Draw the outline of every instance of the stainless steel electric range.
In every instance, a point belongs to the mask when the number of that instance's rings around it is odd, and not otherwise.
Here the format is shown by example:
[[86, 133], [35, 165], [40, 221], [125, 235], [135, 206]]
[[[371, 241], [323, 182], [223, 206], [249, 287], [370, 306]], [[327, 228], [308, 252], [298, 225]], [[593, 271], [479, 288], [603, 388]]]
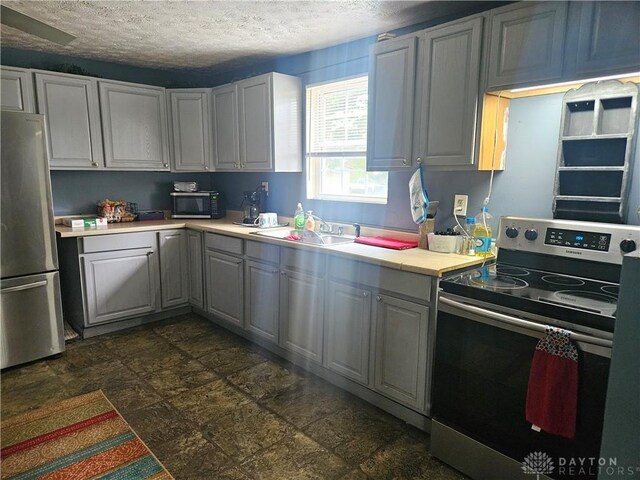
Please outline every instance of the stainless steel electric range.
[[[532, 479], [531, 472], [523, 468], [523, 460], [533, 452], [540, 452], [550, 460], [539, 478], [597, 478], [597, 465], [587, 465], [599, 456], [608, 373], [615, 327], [616, 305], [623, 254], [640, 248], [640, 227], [586, 222], [502, 217], [497, 242], [499, 251], [496, 262], [443, 279], [440, 283], [432, 392], [432, 454], [475, 479]], [[544, 336], [547, 325], [568, 329], [579, 350], [579, 381], [576, 437], [568, 439], [533, 430], [525, 418], [525, 403], [531, 362], [537, 341]]]

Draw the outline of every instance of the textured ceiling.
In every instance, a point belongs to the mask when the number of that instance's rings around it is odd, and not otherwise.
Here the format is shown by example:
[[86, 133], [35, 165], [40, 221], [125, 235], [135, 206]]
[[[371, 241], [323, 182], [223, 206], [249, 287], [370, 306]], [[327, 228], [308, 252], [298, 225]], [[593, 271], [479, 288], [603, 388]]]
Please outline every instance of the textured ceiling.
[[88, 1], [3, 1], [4, 5], [79, 37], [68, 45], [61, 46], [3, 25], [0, 30], [2, 45], [134, 65], [159, 68], [205, 68], [223, 64], [226, 69], [241, 67], [251, 62], [317, 49], [424, 21], [447, 13], [453, 2], [350, 0], [326, 1]]

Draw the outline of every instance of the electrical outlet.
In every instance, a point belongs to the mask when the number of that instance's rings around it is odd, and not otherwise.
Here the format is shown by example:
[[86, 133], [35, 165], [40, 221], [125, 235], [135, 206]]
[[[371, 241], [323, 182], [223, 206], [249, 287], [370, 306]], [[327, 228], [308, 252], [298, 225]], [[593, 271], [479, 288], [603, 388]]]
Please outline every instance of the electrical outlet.
[[453, 214], [459, 216], [467, 216], [468, 195], [455, 195], [454, 202], [454, 209]]
[[269, 189], [269, 183], [267, 181], [263, 181], [261, 184], [262, 187], [266, 194], [267, 193], [268, 195]]

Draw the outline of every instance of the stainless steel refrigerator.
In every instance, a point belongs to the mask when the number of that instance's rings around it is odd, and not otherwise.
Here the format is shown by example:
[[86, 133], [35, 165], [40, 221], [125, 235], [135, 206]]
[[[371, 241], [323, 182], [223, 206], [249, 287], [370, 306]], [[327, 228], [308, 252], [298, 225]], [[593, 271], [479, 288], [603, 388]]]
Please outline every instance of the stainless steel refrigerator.
[[1, 172], [0, 234], [1, 265], [0, 306], [0, 369], [64, 352], [64, 333], [56, 246], [44, 116], [14, 112], [1, 112]]

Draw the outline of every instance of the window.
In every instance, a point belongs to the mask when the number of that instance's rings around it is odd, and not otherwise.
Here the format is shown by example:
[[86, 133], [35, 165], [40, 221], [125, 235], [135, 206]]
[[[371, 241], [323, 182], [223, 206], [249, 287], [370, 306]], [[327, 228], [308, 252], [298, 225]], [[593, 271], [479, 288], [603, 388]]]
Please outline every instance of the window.
[[368, 81], [366, 75], [333, 82], [308, 86], [306, 90], [307, 164], [307, 198], [370, 203], [387, 203], [387, 172], [366, 172]]

